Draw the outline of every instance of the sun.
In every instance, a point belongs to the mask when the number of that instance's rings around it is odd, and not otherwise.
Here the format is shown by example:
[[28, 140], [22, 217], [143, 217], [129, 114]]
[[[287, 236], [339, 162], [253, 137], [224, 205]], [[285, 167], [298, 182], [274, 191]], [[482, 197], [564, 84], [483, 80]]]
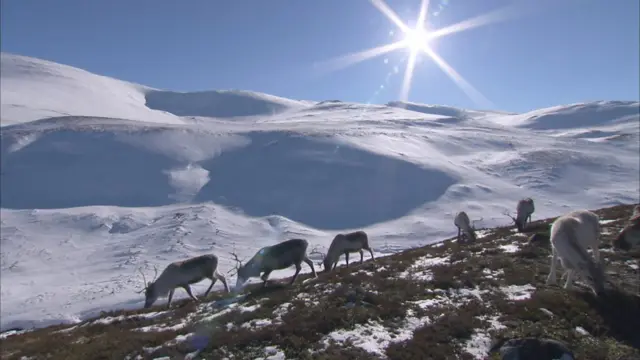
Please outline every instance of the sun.
[[[523, 14], [522, 9], [518, 9], [519, 3], [505, 6], [463, 21], [433, 30], [428, 18], [428, 12], [430, 0], [421, 0], [415, 29], [410, 27], [386, 4], [385, 0], [368, 0], [372, 5], [398, 27], [405, 37], [401, 40], [337, 57], [326, 62], [328, 72], [330, 72], [401, 49], [408, 49], [410, 53], [406, 60], [406, 67], [400, 95], [400, 101], [408, 101], [414, 69], [419, 55], [424, 53], [429, 58], [472, 100], [479, 106], [485, 108], [492, 108], [494, 105], [439, 55], [433, 47], [434, 41], [453, 34], [511, 18], [515, 15]], [[437, 5], [438, 9], [433, 11], [432, 16], [437, 16], [450, 0], [443, 0]], [[528, 9], [538, 11], [542, 8], [537, 2], [532, 2], [536, 7]]]
[[427, 47], [432, 39], [428, 31], [421, 27], [414, 29], [409, 29], [405, 32], [405, 36], [402, 42], [403, 46], [409, 49], [412, 53], [416, 53], [422, 51]]

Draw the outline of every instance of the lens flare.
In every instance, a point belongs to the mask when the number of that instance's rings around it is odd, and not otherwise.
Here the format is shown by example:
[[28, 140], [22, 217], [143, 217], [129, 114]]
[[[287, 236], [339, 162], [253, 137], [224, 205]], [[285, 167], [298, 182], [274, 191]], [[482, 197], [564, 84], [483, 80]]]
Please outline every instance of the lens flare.
[[[383, 0], [370, 0], [371, 4], [382, 14], [390, 20], [404, 35], [403, 40], [348, 54], [323, 62], [315, 64], [317, 70], [323, 73], [332, 72], [403, 48], [409, 50], [400, 96], [400, 101], [408, 101], [414, 70], [416, 66], [418, 54], [422, 53], [427, 55], [472, 101], [483, 108], [494, 106], [491, 102], [433, 50], [429, 43], [466, 30], [477, 28], [500, 21], [504, 21], [523, 14], [543, 9], [541, 2], [532, 2], [532, 7], [528, 8], [520, 3], [509, 5], [437, 30], [430, 30], [428, 20], [429, 0], [421, 0], [416, 24], [414, 28], [409, 27]], [[431, 16], [437, 16], [443, 12], [449, 0], [442, 0], [442, 3], [436, 5]]]

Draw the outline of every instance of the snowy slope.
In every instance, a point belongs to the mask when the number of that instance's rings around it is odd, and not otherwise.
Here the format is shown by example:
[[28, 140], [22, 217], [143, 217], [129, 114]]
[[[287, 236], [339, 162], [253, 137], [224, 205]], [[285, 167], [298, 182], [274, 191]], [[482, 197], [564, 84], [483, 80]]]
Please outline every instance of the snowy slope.
[[[234, 250], [242, 257], [249, 257], [261, 247], [292, 237], [304, 237], [315, 247], [326, 248], [336, 232], [365, 228], [378, 255], [438, 241], [455, 234], [453, 215], [465, 209], [480, 228], [508, 223], [503, 210], [513, 211], [516, 200], [529, 195], [536, 200], [535, 218], [550, 217], [577, 207], [594, 208], [638, 201], [640, 174], [638, 127], [634, 132], [628, 119], [620, 122], [637, 103], [608, 102], [587, 104], [578, 112], [562, 107], [541, 112], [566, 124], [561, 131], [549, 132], [532, 125], [531, 116], [463, 110], [419, 104], [408, 106], [369, 105], [331, 101], [314, 104], [254, 94], [246, 97], [222, 111], [197, 98], [166, 92], [155, 98], [153, 107], [176, 115], [149, 109], [147, 94], [157, 91], [41, 60], [2, 54], [1, 213], [1, 328], [25, 327], [78, 319], [114, 308], [141, 307], [144, 296], [135, 293], [143, 284], [135, 269], [164, 267], [171, 261], [209, 252], [220, 255], [223, 274], [233, 266], [228, 252]], [[244, 115], [231, 109], [251, 99], [258, 100], [254, 116], [238, 121], [224, 117], [209, 118], [205, 115]], [[607, 127], [607, 136], [627, 135], [608, 141], [575, 135]], [[273, 273], [272, 278], [293, 274], [290, 269]], [[195, 288], [201, 292], [209, 285], [204, 281]]]
[[511, 115], [502, 117], [496, 117], [494, 121], [502, 124], [535, 130], [552, 130], [597, 127], [628, 123], [632, 123], [637, 126], [640, 119], [640, 102], [634, 101], [598, 101], [594, 102], [573, 104], [540, 109], [522, 114]]
[[387, 103], [387, 106], [401, 108], [426, 114], [449, 116], [458, 118], [475, 117], [475, 118], [489, 115], [504, 114], [504, 112], [494, 111], [483, 111], [463, 109], [441, 105], [432, 105], [409, 102], [401, 101], [394, 101]]
[[129, 119], [159, 123], [177, 124], [185, 122], [179, 116], [210, 116], [225, 117], [273, 114], [297, 107], [304, 107], [306, 103], [248, 91], [220, 91], [181, 93], [156, 89], [94, 74], [80, 69], [48, 61], [7, 53], [1, 53], [1, 77], [0, 88], [2, 100], [2, 106], [0, 110], [2, 126], [58, 116], [96, 116]]

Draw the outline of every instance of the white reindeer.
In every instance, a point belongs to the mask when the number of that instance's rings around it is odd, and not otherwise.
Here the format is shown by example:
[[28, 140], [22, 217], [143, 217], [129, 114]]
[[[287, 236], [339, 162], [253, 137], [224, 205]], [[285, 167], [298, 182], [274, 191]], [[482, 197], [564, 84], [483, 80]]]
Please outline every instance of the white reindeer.
[[[145, 291], [145, 303], [144, 308], [149, 308], [160, 297], [168, 295], [167, 307], [170, 307], [175, 288], [180, 287], [184, 288], [187, 293], [194, 301], [199, 301], [192, 293], [190, 285], [199, 282], [205, 278], [209, 278], [212, 282], [203, 297], [206, 297], [217, 280], [220, 280], [224, 285], [226, 292], [230, 291], [224, 276], [218, 273], [217, 269], [219, 261], [217, 256], [212, 254], [207, 254], [180, 261], [174, 262], [169, 264], [157, 279], [147, 283], [143, 273], [141, 271], [146, 287], [139, 292]], [[157, 276], [157, 267], [155, 273]]]
[[346, 266], [349, 267], [349, 253], [359, 252], [361, 256], [361, 264], [364, 260], [364, 250], [367, 250], [375, 261], [375, 257], [369, 243], [368, 235], [362, 230], [344, 234], [341, 233], [336, 235], [332, 241], [326, 255], [318, 252], [323, 258], [322, 262], [324, 266], [324, 271], [328, 272], [335, 269], [340, 256], [344, 254], [346, 259]]
[[308, 241], [301, 239], [291, 239], [279, 243], [275, 245], [265, 247], [258, 251], [244, 266], [235, 253], [233, 255], [238, 264], [236, 268], [237, 274], [236, 289], [243, 285], [249, 278], [260, 276], [263, 281], [263, 287], [267, 285], [267, 281], [270, 274], [273, 270], [279, 270], [295, 265], [296, 271], [289, 285], [293, 284], [297, 278], [301, 269], [301, 263], [303, 262], [310, 266], [314, 277], [318, 277], [317, 276], [313, 263], [307, 256]]
[[523, 233], [526, 227], [531, 221], [531, 216], [535, 210], [534, 201], [530, 198], [525, 198], [518, 201], [516, 209], [516, 216], [514, 217], [507, 213], [504, 214], [508, 216], [514, 221], [519, 233]]
[[[600, 262], [598, 249], [599, 243], [600, 227], [599, 218], [595, 213], [585, 210], [577, 210], [558, 217], [553, 223], [550, 230], [550, 239], [552, 250], [551, 268], [546, 283], [551, 285], [556, 283], [556, 267], [559, 259], [565, 271], [566, 281], [563, 288], [568, 289], [572, 288], [572, 283], [576, 270], [589, 281], [595, 294], [600, 294], [604, 289], [604, 285], [606, 280], [603, 266]], [[592, 249], [593, 257], [586, 251], [587, 246]]]
[[461, 211], [456, 214], [454, 220], [454, 224], [458, 229], [457, 241], [462, 243], [462, 234], [471, 242], [475, 242], [477, 239], [474, 226], [472, 224], [466, 212]]

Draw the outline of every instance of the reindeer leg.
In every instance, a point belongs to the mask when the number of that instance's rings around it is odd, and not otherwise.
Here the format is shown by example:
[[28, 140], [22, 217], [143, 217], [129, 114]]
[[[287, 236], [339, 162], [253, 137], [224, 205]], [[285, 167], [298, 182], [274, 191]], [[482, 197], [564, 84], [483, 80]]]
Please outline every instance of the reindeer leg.
[[215, 273], [210, 279], [212, 281], [210, 285], [204, 294], [203, 297], [206, 297], [208, 295], [215, 283], [218, 279]]
[[598, 264], [600, 261], [599, 257], [600, 259], [599, 248], [597, 244], [592, 247], [592, 252], [595, 260]]
[[573, 280], [575, 271], [573, 270], [567, 270], [567, 279], [564, 285], [564, 289], [565, 289], [569, 290], [573, 288]]
[[550, 271], [546, 281], [547, 286], [548, 285], [552, 285], [556, 283], [557, 279], [556, 273], [556, 269], [558, 258], [555, 248], [552, 247], [552, 255]]
[[188, 294], [193, 300], [197, 302], [198, 300], [192, 293], [191, 289], [189, 284], [187, 284], [183, 286], [183, 287]]
[[567, 274], [568, 276], [568, 272], [566, 269], [562, 274], [560, 280], [561, 281], [562, 281], [566, 280]]
[[360, 249], [359, 252], [361, 256], [361, 263], [363, 263], [364, 255], [364, 253], [362, 249]]
[[307, 257], [306, 256], [303, 260], [311, 269], [314, 277], [317, 277], [317, 273], [316, 272], [312, 261]]
[[273, 270], [268, 269], [267, 270], [266, 269], [261, 277], [261, 278], [263, 281], [263, 287], [266, 287], [267, 285], [267, 281], [269, 276], [272, 271]]
[[460, 242], [461, 240], [461, 230], [459, 227], [458, 229], [457, 242]]
[[301, 267], [300, 263], [296, 263], [295, 265], [296, 267], [296, 271], [292, 279], [289, 284], [290, 285], [292, 285], [294, 283], [298, 276], [300, 271], [301, 271]]
[[225, 277], [217, 272], [215, 274], [214, 272], [214, 277], [215, 277], [221, 281], [222, 282], [227, 293], [230, 292], [228, 285], [228, 284]]
[[373, 261], [374, 260], [375, 260], [374, 254], [371, 248], [369, 247], [367, 249], [370, 253]]
[[346, 263], [346, 267], [349, 267], [349, 252], [345, 252], [344, 255], [345, 253]]
[[335, 269], [337, 266], [337, 261], [333, 263], [333, 267], [332, 270], [336, 270]]
[[170, 308], [175, 289], [173, 289], [169, 291], [168, 297], [167, 308]]

